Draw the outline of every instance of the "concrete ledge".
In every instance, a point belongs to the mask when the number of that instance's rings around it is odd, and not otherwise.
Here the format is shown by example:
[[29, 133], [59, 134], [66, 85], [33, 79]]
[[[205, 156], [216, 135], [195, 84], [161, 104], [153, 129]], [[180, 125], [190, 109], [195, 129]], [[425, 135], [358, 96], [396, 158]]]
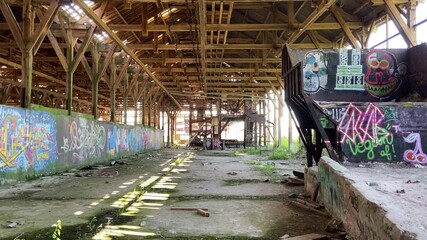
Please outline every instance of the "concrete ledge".
[[[320, 191], [320, 200], [324, 203], [326, 208], [332, 216], [343, 221], [345, 227], [349, 235], [353, 239], [375, 240], [406, 239], [427, 239], [425, 215], [427, 211], [426, 206], [418, 206], [420, 209], [413, 209], [419, 212], [419, 219], [411, 214], [405, 207], [399, 207], [406, 203], [398, 199], [400, 196], [395, 193], [381, 191], [381, 186], [374, 188], [366, 183], [374, 178], [378, 180], [381, 185], [383, 176], [379, 175], [377, 171], [366, 171], [372, 169], [366, 169], [364, 174], [359, 174], [356, 168], [351, 168], [351, 171], [347, 168], [327, 157], [323, 157], [319, 163]], [[368, 176], [371, 175], [371, 179], [367, 179], [364, 175]], [[390, 172], [390, 168], [382, 170]], [[406, 169], [394, 169], [394, 171], [404, 170]]]

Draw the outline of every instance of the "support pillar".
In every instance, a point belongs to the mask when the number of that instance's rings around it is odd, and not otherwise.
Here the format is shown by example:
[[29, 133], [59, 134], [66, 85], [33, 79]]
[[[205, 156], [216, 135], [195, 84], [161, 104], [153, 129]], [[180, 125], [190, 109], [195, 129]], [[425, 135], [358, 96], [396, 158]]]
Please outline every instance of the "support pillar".
[[68, 68], [66, 74], [66, 78], [67, 88], [66, 93], [67, 91], [67, 107], [68, 115], [71, 116], [72, 111], [72, 107], [73, 87], [73, 74], [72, 67], [71, 67], [73, 64], [74, 52], [73, 47], [71, 43], [69, 43], [67, 47], [67, 63], [69, 67]]
[[124, 77], [124, 123], [127, 124], [128, 122], [128, 113], [127, 115], [128, 109], [128, 98], [129, 92], [128, 85], [129, 75], [127, 72]]

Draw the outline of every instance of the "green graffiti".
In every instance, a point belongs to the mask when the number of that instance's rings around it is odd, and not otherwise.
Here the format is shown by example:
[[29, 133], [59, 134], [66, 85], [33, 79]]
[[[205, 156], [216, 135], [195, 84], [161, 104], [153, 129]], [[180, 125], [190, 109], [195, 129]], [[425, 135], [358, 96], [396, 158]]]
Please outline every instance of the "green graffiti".
[[327, 127], [328, 121], [325, 117], [321, 117], [320, 120], [322, 127], [325, 128]]
[[[394, 150], [393, 145], [394, 141], [394, 137], [392, 133], [388, 132], [387, 129], [377, 127], [377, 136], [370, 139], [361, 140], [356, 134], [353, 140], [347, 139], [346, 142], [353, 156], [361, 154], [366, 154], [366, 157], [370, 160], [374, 160], [376, 151], [379, 152], [380, 157], [383, 157], [390, 161], [391, 161]], [[389, 129], [390, 127], [388, 124], [387, 128]]]

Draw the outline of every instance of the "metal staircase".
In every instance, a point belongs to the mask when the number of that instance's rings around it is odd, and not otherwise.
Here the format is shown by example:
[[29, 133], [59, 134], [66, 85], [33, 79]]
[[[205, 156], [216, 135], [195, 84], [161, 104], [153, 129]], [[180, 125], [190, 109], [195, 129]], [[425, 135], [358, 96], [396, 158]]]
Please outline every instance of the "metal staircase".
[[282, 55], [282, 76], [284, 80], [285, 96], [285, 101], [288, 106], [302, 141], [307, 151], [307, 165], [311, 168], [314, 159], [317, 165], [321, 157], [323, 149], [325, 148], [331, 158], [338, 161], [342, 161], [342, 155], [341, 146], [338, 139], [337, 123], [331, 118], [323, 112], [322, 108], [313, 101], [303, 90], [303, 74], [302, 63], [300, 62], [293, 66], [290, 58], [288, 46], [283, 48]]

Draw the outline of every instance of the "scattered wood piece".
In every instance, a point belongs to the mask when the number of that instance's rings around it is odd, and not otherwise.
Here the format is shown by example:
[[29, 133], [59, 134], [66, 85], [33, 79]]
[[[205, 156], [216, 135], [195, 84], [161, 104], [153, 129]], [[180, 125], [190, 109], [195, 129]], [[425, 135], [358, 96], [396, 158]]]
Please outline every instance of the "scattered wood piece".
[[170, 210], [175, 210], [190, 211], [197, 211], [199, 209], [206, 211], [208, 211], [208, 209], [206, 208], [200, 208], [184, 207], [171, 207]]
[[298, 206], [304, 208], [308, 210], [310, 210], [327, 217], [331, 217], [330, 216], [327, 212], [316, 209], [309, 206], [301, 203], [297, 201], [291, 201], [290, 204]]
[[317, 204], [314, 204], [304, 200], [297, 198], [299, 199], [294, 200], [300, 203], [308, 206], [313, 208], [317, 210], [321, 209], [321, 206]]
[[304, 180], [298, 179], [299, 178], [295, 178], [289, 177], [291, 178], [287, 178], [286, 181], [286, 185], [291, 186], [304, 186]]
[[307, 234], [294, 237], [288, 238], [285, 239], [287, 240], [325, 240], [329, 238], [327, 236], [315, 233], [309, 233], [311, 234]]
[[206, 211], [202, 209], [197, 209], [197, 213], [196, 211], [197, 214], [205, 217], [209, 217], [210, 216], [209, 212]]

